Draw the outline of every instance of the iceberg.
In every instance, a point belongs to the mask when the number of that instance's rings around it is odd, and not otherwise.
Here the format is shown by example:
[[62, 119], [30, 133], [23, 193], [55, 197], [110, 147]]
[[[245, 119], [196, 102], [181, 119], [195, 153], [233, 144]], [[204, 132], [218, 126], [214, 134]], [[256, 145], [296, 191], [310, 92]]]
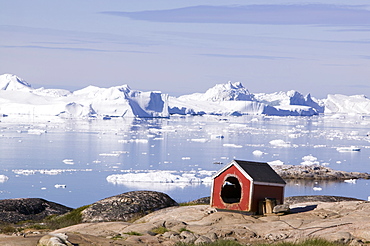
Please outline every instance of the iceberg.
[[193, 174], [183, 174], [181, 175], [173, 174], [167, 171], [155, 171], [157, 172], [140, 173], [136, 173], [116, 174], [110, 175], [106, 178], [108, 182], [115, 184], [120, 184], [128, 182], [138, 182], [161, 183], [202, 183], [202, 180]]
[[169, 97], [169, 113], [183, 115], [202, 115], [206, 114], [213, 115], [237, 116], [246, 115], [260, 115], [283, 116], [309, 116], [316, 115], [324, 112], [324, 107], [320, 101], [315, 101], [309, 93], [305, 98], [301, 93], [294, 91], [284, 92], [269, 94], [260, 93], [258, 94], [252, 94], [239, 82], [229, 82], [225, 84], [218, 84], [208, 90], [204, 93], [196, 93], [188, 95], [184, 95], [179, 97]]
[[364, 95], [358, 95], [348, 96], [337, 94], [329, 94], [326, 99], [325, 102], [325, 109], [324, 113], [327, 114], [370, 114], [370, 99], [369, 99]]
[[6, 182], [9, 178], [5, 175], [0, 175], [0, 183], [2, 183]]
[[309, 94], [305, 96], [298, 91], [292, 90], [286, 92], [264, 93], [252, 93], [239, 82], [229, 82], [222, 84], [217, 84], [203, 93], [196, 93], [175, 97], [156, 91], [149, 91], [145, 92], [131, 89], [128, 85], [115, 86], [108, 88], [102, 88], [91, 85], [85, 88], [72, 92], [62, 89], [48, 89], [42, 88], [34, 89], [29, 83], [15, 75], [3, 73], [0, 77], [0, 116], [19, 116], [23, 115], [38, 116], [56, 116], [62, 118], [91, 118], [112, 119], [112, 117], [167, 118], [171, 115], [207, 115], [230, 116], [255, 115], [282, 116], [311, 116], [321, 114], [370, 114], [370, 99], [363, 95], [348, 96], [336, 94], [329, 94], [326, 99], [316, 99]]
[[14, 115], [58, 116], [64, 118], [99, 117], [103, 118], [107, 116], [114, 117], [121, 117], [125, 116], [134, 117], [146, 117], [150, 118], [157, 117], [169, 117], [167, 102], [168, 96], [157, 91], [143, 92], [130, 89], [127, 85], [117, 86], [109, 88], [102, 88], [91, 86], [72, 92], [66, 90], [56, 89], [45, 89], [43, 88], [35, 89], [28, 83], [15, 75], [8, 74], [0, 75], [0, 114], [9, 116]]

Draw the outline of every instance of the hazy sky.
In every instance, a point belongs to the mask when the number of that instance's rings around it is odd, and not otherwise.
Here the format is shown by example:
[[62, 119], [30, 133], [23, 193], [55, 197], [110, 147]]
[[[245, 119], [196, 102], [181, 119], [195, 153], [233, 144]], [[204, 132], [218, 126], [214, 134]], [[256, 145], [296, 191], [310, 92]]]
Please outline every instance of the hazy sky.
[[347, 95], [364, 94], [370, 97], [370, 5], [365, 5], [363, 0], [341, 1], [304, 1], [260, 0], [252, 1], [230, 0], [188, 0], [184, 1], [162, 0], [62, 0], [0, 0], [0, 74], [11, 73], [19, 76], [36, 87], [78, 89], [91, 85], [106, 87], [127, 84], [132, 88], [145, 91], [158, 90], [175, 96], [196, 92], [203, 92], [216, 84], [240, 81], [252, 93], [295, 90], [319, 98], [325, 98], [327, 94], [339, 93]]

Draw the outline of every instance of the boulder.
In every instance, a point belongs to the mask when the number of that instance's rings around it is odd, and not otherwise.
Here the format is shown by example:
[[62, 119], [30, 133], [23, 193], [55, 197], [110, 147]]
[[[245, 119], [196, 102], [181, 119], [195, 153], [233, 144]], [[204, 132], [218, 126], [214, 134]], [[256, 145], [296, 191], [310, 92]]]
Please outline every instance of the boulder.
[[36, 221], [41, 220], [48, 216], [53, 215], [60, 215], [68, 212], [73, 209], [53, 202], [38, 198], [19, 198], [17, 199], [10, 199], [0, 200], [0, 220], [4, 222], [13, 223], [17, 223], [21, 221], [30, 220]]
[[316, 202], [333, 202], [352, 201], [364, 201], [356, 198], [345, 197], [337, 196], [317, 195], [309, 195], [307, 196], [298, 196], [288, 197], [284, 198], [284, 203], [290, 205], [297, 204], [297, 203]]
[[199, 205], [202, 204], [209, 205], [210, 203], [210, 197], [202, 197], [204, 198], [200, 198], [189, 202], [189, 204], [195, 204]]
[[287, 204], [280, 204], [282, 205], [278, 205], [274, 206], [273, 211], [273, 213], [289, 213], [290, 209], [289, 205]]
[[132, 191], [115, 196], [109, 197], [94, 203], [86, 209], [82, 211], [82, 222], [98, 222], [121, 221], [129, 221], [143, 216], [151, 212], [168, 207], [173, 206], [178, 206], [177, 202], [164, 193], [151, 191]]
[[370, 179], [370, 174], [366, 173], [355, 172], [351, 172], [339, 171], [331, 169], [331, 168], [319, 165], [272, 165], [271, 167], [285, 180], [293, 179], [320, 180], [334, 180], [357, 179]]
[[72, 246], [75, 245], [68, 241], [68, 237], [66, 234], [60, 233], [56, 233], [58, 234], [49, 234], [42, 237], [38, 242], [37, 246]]

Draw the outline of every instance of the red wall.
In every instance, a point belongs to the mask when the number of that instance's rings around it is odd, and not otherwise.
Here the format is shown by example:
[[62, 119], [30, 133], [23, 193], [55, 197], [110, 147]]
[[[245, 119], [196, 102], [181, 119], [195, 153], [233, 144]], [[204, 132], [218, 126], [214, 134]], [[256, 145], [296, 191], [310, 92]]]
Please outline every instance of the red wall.
[[266, 199], [264, 198], [274, 198], [279, 201], [281, 205], [283, 203], [284, 195], [284, 187], [277, 186], [259, 185], [254, 185], [254, 189], [252, 197], [252, 206], [251, 210], [253, 211], [257, 211], [258, 209], [258, 205], [259, 201], [264, 200]]
[[[214, 180], [212, 197], [211, 206], [216, 208], [223, 209], [233, 210], [246, 211], [250, 211], [249, 205], [250, 187], [250, 181], [234, 166], [232, 166], [226, 170], [217, 177]], [[233, 204], [224, 203], [221, 197], [221, 192], [222, 186], [226, 179], [230, 176], [237, 177], [241, 187], [241, 198], [239, 203], [231, 203]]]

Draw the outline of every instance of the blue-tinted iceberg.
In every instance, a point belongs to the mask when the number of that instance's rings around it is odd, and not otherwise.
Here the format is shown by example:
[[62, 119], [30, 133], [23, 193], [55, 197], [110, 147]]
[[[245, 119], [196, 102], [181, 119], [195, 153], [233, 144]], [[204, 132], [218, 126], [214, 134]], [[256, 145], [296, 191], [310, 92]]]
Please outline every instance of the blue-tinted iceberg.
[[25, 81], [14, 75], [8, 74], [0, 75], [0, 114], [5, 115], [29, 115], [52, 116], [58, 116], [67, 118], [82, 117], [122, 117], [126, 116], [133, 117], [169, 117], [167, 102], [168, 95], [157, 92], [144, 92], [132, 90], [126, 85], [107, 88], [101, 88], [93, 86], [89, 86], [83, 89], [72, 92], [66, 90], [56, 89], [43, 89], [45, 88], [34, 89]]
[[312, 99], [310, 95], [304, 96], [297, 91], [282, 92], [270, 94], [252, 94], [239, 82], [233, 83], [229, 82], [225, 84], [218, 84], [212, 88], [208, 89], [205, 93], [197, 93], [181, 96], [177, 98], [170, 97], [169, 102], [169, 110], [170, 114], [178, 114], [185, 115], [189, 114], [196, 115], [208, 114], [215, 115], [259, 115], [296, 116], [309, 116], [316, 115], [323, 112], [324, 107]]
[[218, 84], [203, 93], [197, 93], [176, 97], [172, 97], [157, 91], [144, 92], [132, 89], [127, 85], [117, 86], [106, 88], [91, 86], [72, 92], [61, 89], [49, 89], [41, 88], [35, 89], [28, 83], [15, 75], [5, 74], [0, 76], [0, 115], [58, 116], [64, 118], [73, 118], [96, 117], [106, 119], [113, 117], [168, 117], [172, 115], [214, 115], [231, 116], [254, 115], [291, 116], [310, 116], [322, 113], [327, 114], [370, 114], [370, 101], [366, 96], [360, 95], [355, 96], [335, 95], [328, 95], [327, 99], [315, 99], [309, 94], [305, 96], [298, 92], [293, 90], [287, 92], [263, 93], [251, 93], [239, 82]]

